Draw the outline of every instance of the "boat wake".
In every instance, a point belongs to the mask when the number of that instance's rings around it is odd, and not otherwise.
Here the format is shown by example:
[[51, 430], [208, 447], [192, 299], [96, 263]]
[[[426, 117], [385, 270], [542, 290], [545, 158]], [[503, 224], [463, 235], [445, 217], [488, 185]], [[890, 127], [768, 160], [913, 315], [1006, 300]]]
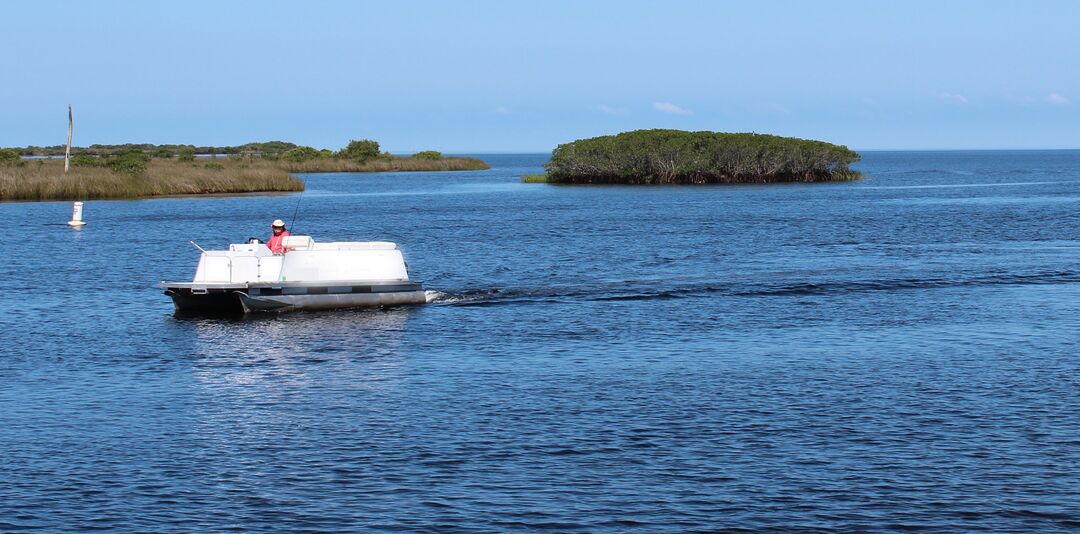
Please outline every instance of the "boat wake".
[[589, 301], [606, 302], [721, 297], [768, 297], [838, 295], [860, 292], [879, 292], [925, 290], [985, 286], [1038, 285], [1080, 283], [1080, 272], [1044, 272], [1038, 273], [1011, 275], [975, 276], [967, 278], [904, 278], [827, 281], [794, 281], [767, 283], [742, 281], [732, 282], [693, 283], [680, 285], [659, 285], [653, 281], [628, 281], [616, 284], [570, 287], [518, 287], [449, 291], [426, 290], [427, 302], [431, 304], [474, 307], [529, 304], [534, 303], [560, 303]]
[[446, 293], [440, 291], [430, 290], [425, 290], [424, 292], [426, 301], [427, 303], [440, 302], [445, 302], [452, 297]]

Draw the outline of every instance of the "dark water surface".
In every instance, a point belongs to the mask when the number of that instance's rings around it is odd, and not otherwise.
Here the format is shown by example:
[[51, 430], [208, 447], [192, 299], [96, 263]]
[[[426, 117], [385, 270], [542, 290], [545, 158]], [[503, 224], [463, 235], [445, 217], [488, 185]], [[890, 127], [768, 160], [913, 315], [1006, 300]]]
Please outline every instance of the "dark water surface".
[[870, 178], [860, 183], [721, 187], [561, 187], [518, 183], [520, 174], [538, 171], [546, 156], [490, 156], [490, 172], [310, 175], [294, 230], [322, 240], [392, 240], [403, 248], [414, 276], [436, 291], [433, 304], [410, 309], [306, 313], [235, 320], [173, 318], [171, 302], [152, 286], [161, 279], [190, 279], [198, 256], [187, 240], [218, 249], [253, 235], [265, 238], [272, 218], [291, 219], [297, 195], [87, 202], [85, 230], [66, 228], [71, 203], [0, 203], [0, 280], [0, 529], [181, 531], [394, 529], [486, 532], [529, 528], [567, 531], [904, 528], [1046, 530], [1080, 528], [1080, 151], [1031, 152], [867, 153], [860, 167]]

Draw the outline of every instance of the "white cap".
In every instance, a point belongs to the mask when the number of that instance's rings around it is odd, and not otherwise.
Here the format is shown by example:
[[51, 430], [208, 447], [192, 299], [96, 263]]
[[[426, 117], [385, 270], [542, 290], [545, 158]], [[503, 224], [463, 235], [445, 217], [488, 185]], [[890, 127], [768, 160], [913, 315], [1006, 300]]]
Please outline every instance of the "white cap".
[[274, 227], [284, 227], [285, 225], [284, 221], [280, 219], [277, 219], [273, 221], [271, 226]]

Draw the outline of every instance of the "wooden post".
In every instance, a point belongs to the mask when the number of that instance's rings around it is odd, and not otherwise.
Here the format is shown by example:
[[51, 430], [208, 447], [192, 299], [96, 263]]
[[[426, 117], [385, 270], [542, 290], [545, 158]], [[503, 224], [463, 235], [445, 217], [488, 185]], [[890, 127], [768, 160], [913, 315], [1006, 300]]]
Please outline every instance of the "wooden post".
[[72, 113], [72, 106], [69, 104], [68, 108], [69, 122], [64, 166], [65, 174], [70, 170], [70, 156], [72, 141], [73, 118]]

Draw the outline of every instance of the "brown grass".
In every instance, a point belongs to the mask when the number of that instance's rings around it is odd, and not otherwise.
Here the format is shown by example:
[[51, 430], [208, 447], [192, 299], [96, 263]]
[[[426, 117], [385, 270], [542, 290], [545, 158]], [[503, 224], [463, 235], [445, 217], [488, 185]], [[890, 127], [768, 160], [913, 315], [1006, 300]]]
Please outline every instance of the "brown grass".
[[204, 161], [189, 162], [155, 159], [150, 161], [144, 174], [136, 176], [119, 173], [100, 167], [73, 167], [69, 173], [64, 173], [62, 160], [49, 160], [29, 161], [18, 167], [0, 166], [0, 200], [52, 200], [119, 199], [189, 194], [215, 194], [263, 192], [303, 191], [304, 183], [276, 165], [268, 162], [233, 162], [222, 159], [213, 161], [222, 165], [221, 169], [207, 168]]
[[484, 170], [490, 167], [484, 162], [474, 158], [450, 157], [434, 160], [420, 159], [408, 157], [395, 157], [391, 159], [377, 159], [361, 164], [355, 161], [335, 158], [322, 158], [301, 162], [280, 162], [289, 172], [306, 173], [331, 172], [385, 172], [408, 171], [441, 171]]
[[281, 161], [222, 158], [198, 159], [191, 163], [168, 159], [151, 159], [144, 174], [135, 176], [115, 172], [105, 167], [73, 167], [69, 173], [63, 173], [63, 161], [58, 159], [26, 161], [22, 166], [0, 166], [0, 200], [58, 200], [123, 199], [190, 194], [216, 194], [303, 191], [304, 183], [289, 173], [428, 171], [480, 170], [490, 168], [483, 161], [473, 158], [446, 158], [435, 160], [396, 157], [392, 159], [378, 159], [361, 165], [354, 161], [324, 158], [298, 163]]

